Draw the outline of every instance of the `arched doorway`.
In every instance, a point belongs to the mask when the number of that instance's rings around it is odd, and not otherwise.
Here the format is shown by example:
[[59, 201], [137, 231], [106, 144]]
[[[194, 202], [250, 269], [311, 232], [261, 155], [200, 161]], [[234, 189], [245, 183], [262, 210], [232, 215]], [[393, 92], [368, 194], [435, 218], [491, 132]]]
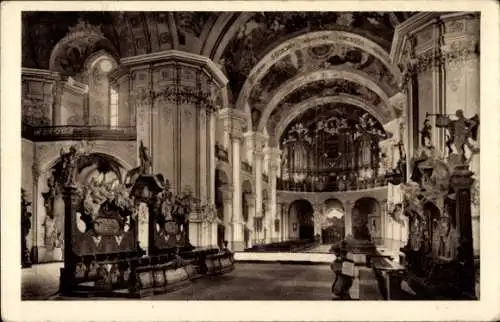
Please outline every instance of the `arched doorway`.
[[380, 207], [378, 202], [376, 199], [369, 197], [363, 197], [365, 198], [358, 199], [355, 204], [352, 211], [352, 225], [353, 237], [358, 240], [368, 241], [372, 241], [376, 237], [380, 231], [381, 227], [380, 216]]
[[227, 239], [226, 232], [224, 213], [225, 212], [224, 205], [223, 191], [227, 186], [229, 182], [228, 177], [224, 171], [216, 168], [215, 185], [215, 204], [217, 216], [219, 220], [217, 227], [217, 246], [222, 247]]
[[300, 199], [295, 201], [290, 205], [289, 212], [289, 221], [290, 225], [289, 229], [290, 233], [290, 239], [301, 239], [314, 240], [314, 230], [313, 215], [314, 211], [312, 205], [309, 201]]
[[[37, 201], [37, 214], [38, 222], [36, 223], [39, 237], [36, 242], [38, 249], [38, 258], [34, 259], [38, 262], [62, 261], [63, 259], [65, 210], [61, 187], [57, 183], [54, 178], [61, 167], [61, 160], [57, 159], [45, 172], [44, 170], [38, 181], [38, 189], [39, 193]], [[94, 153], [81, 158], [78, 162], [77, 175], [76, 179], [79, 184], [84, 186], [89, 185], [95, 185], [111, 187], [122, 182], [122, 179], [126, 169], [113, 157], [102, 153]]]
[[345, 222], [344, 217], [345, 213], [344, 208], [341, 202], [337, 199], [330, 199], [325, 202], [326, 210], [325, 219], [322, 224], [322, 244], [333, 244], [343, 239], [345, 234]]

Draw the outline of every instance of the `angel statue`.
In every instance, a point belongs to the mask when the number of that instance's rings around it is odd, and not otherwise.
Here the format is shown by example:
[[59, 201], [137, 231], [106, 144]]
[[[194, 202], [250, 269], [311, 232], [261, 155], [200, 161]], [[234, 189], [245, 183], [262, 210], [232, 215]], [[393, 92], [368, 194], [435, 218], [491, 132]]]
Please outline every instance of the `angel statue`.
[[472, 155], [480, 151], [471, 143], [471, 139], [475, 141], [477, 140], [478, 129], [479, 125], [479, 117], [476, 113], [472, 118], [468, 119], [464, 117], [463, 110], [459, 109], [455, 112], [456, 120], [451, 120], [448, 116], [442, 115], [437, 115], [440, 117], [436, 123], [436, 127], [446, 128], [449, 133], [446, 143], [449, 154], [456, 153], [465, 158], [466, 153], [465, 146], [469, 149]]

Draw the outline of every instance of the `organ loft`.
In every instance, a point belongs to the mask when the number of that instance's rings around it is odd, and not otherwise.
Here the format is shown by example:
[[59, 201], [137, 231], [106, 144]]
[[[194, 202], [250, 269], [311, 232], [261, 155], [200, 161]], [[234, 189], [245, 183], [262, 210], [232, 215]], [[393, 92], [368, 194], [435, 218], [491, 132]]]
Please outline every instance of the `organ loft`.
[[[22, 262], [24, 267], [64, 262], [61, 278], [61, 292], [91, 292], [79, 286], [93, 268], [117, 265], [107, 273], [136, 296], [143, 296], [144, 290], [162, 289], [169, 278], [184, 280], [178, 270], [185, 266], [187, 280], [199, 258], [208, 258], [203, 272], [238, 270], [238, 259], [253, 253], [298, 252], [319, 247], [341, 259], [343, 251], [385, 259], [372, 260], [371, 266], [398, 267], [416, 294], [438, 294], [450, 298], [476, 297], [479, 255], [479, 111], [479, 13], [465, 12], [22, 12]], [[175, 267], [163, 275], [147, 275], [150, 266]], [[126, 274], [138, 276], [132, 287]]]

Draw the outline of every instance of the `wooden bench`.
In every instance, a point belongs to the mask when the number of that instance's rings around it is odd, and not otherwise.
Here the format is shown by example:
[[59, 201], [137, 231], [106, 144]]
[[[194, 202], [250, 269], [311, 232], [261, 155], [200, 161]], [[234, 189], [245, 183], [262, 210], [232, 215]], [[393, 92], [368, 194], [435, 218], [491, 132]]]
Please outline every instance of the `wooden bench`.
[[397, 291], [401, 290], [401, 283], [406, 274], [406, 268], [398, 263], [394, 262], [390, 260], [386, 257], [372, 257], [371, 260], [371, 264], [376, 276], [379, 283], [380, 290], [385, 300], [391, 300]]

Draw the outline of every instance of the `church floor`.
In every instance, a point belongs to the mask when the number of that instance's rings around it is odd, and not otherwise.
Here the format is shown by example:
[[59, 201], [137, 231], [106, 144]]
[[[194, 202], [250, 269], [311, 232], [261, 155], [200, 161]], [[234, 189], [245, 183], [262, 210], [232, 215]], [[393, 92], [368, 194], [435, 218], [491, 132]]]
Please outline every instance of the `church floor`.
[[[144, 298], [144, 300], [312, 300], [332, 300], [331, 286], [333, 281], [333, 273], [328, 265], [316, 265], [265, 263], [236, 263], [235, 271], [225, 275], [202, 278], [194, 281], [187, 287], [170, 293]], [[106, 298], [66, 298], [56, 295], [59, 283], [59, 268], [63, 265], [60, 263], [37, 265], [28, 269], [23, 269], [22, 290], [23, 300], [98, 300]], [[360, 273], [359, 290], [361, 300], [382, 300], [372, 269], [362, 268]], [[410, 300], [415, 298], [405, 296], [396, 300]]]
[[[237, 263], [234, 271], [226, 275], [209, 277], [196, 280], [190, 285], [185, 288], [166, 294], [145, 298], [147, 300], [331, 300], [332, 273], [328, 265], [305, 265], [270, 263]], [[57, 292], [59, 282], [58, 280], [60, 264], [44, 264], [23, 270], [23, 299], [28, 300], [53, 299], [63, 299], [58, 296], [50, 296]]]

